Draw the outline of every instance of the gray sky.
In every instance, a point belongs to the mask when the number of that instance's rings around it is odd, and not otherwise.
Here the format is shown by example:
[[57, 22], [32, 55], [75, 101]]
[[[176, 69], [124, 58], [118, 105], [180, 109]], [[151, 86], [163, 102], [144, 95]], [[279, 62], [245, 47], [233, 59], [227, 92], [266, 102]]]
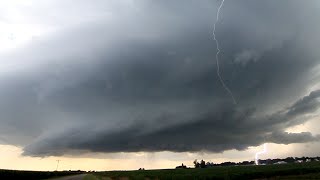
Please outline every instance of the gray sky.
[[267, 1], [241, 0], [226, 0], [221, 12], [221, 18], [217, 28], [217, 37], [220, 42], [220, 56], [221, 74], [239, 104], [235, 105], [221, 85], [217, 77], [215, 56], [216, 50], [212, 35], [212, 30], [219, 1], [187, 1], [183, 0], [169, 1], [126, 0], [118, 1], [64, 1], [54, 0], [40, 1], [34, 0], [26, 2], [17, 0], [0, 2], [0, 48], [0, 57], [2, 61], [0, 68], [0, 126], [0, 136], [4, 143], [24, 147], [24, 155], [40, 156], [80, 154], [84, 152], [114, 153], [119, 152], [200, 152], [219, 153], [228, 150], [245, 150], [249, 147], [259, 145], [265, 142], [279, 144], [306, 143], [319, 141], [318, 132], [287, 132], [288, 129], [318, 118], [320, 102], [319, 70], [320, 64], [318, 47], [320, 26], [317, 22], [320, 3], [316, 0], [304, 2], [299, 0]]

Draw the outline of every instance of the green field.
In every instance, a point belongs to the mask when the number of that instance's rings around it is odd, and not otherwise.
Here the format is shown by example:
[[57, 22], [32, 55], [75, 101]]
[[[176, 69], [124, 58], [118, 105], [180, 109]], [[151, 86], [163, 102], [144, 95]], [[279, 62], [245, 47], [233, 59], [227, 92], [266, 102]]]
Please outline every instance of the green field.
[[[312, 163], [292, 164], [276, 165], [254, 166], [239, 166], [219, 167], [215, 167], [200, 169], [177, 169], [157, 170], [123, 171], [111, 171], [91, 173], [86, 174], [90, 174], [83, 179], [87, 180], [125, 180], [129, 179], [138, 180], [165, 179], [172, 180], [185, 180], [189, 179], [196, 180], [224, 179], [222, 180], [243, 179], [320, 179], [320, 162], [310, 162]], [[0, 179], [26, 179], [30, 180], [45, 179], [83, 173], [84, 172], [71, 172], [67, 171], [61, 172], [49, 172], [27, 171], [0, 170]]]
[[268, 178], [273, 179], [320, 179], [320, 163], [314, 162], [315, 163], [292, 164], [277, 165], [255, 166], [242, 166], [220, 167], [216, 167], [201, 169], [186, 169], [156, 170], [134, 171], [118, 171], [100, 172], [93, 174], [99, 179], [134, 179], [132, 180], [139, 179], [168, 179], [172, 180], [193, 179], [205, 180], [214, 179], [264, 179]]
[[67, 171], [29, 171], [11, 170], [1, 170], [0, 168], [0, 179], [8, 180], [11, 179], [20, 179], [25, 180], [23, 179], [29, 180], [33, 180], [44, 179], [60, 177], [70, 175], [74, 175], [83, 173], [84, 172], [71, 171], [73, 172]]

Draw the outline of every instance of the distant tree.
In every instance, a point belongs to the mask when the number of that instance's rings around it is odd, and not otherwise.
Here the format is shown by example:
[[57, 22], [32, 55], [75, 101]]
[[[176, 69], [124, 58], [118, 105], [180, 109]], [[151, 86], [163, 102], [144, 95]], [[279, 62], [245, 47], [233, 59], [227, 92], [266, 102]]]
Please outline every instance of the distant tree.
[[201, 160], [200, 165], [201, 168], [206, 168], [206, 162], [203, 160]]
[[213, 167], [214, 165], [214, 163], [212, 162], [207, 162], [206, 165], [206, 167]]
[[200, 164], [197, 160], [196, 158], [193, 163], [194, 163], [194, 167], [196, 168], [200, 168]]
[[294, 163], [295, 161], [296, 160], [292, 157], [287, 157], [284, 161], [288, 163]]

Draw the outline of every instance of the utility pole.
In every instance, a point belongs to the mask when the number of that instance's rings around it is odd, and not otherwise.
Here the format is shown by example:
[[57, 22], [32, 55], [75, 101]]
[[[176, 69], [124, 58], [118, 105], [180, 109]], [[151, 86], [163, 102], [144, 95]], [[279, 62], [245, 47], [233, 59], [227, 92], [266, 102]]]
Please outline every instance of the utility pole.
[[60, 160], [57, 160], [56, 172], [58, 169], [58, 168]]

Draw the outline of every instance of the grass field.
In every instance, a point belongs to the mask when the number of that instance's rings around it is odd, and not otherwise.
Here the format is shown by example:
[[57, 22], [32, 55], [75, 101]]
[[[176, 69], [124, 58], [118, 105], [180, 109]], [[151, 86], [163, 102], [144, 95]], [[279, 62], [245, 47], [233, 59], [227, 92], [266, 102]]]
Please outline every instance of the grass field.
[[[220, 180], [247, 179], [296, 179], [320, 179], [320, 162], [311, 162], [313, 163], [293, 164], [274, 165], [258, 166], [238, 166], [220, 167], [216, 167], [201, 169], [175, 169], [159, 170], [125, 171], [109, 171], [103, 172], [89, 173], [83, 180], [125, 180], [129, 179], [136, 180], [149, 180], [153, 179], [176, 180], [186, 180], [190, 179], [195, 180], [205, 180], [216, 179]], [[0, 179], [26, 179], [31, 180], [44, 179], [82, 173], [80, 172], [49, 172], [27, 171], [0, 170]]]
[[243, 166], [221, 167], [215, 167], [203, 169], [182, 169], [160, 170], [131, 171], [118, 171], [100, 172], [93, 174], [99, 179], [111, 179], [115, 180], [119, 179], [131, 179], [135, 180], [154, 179], [168, 179], [172, 180], [193, 179], [201, 180], [218, 179], [320, 179], [320, 163], [314, 162], [315, 163], [292, 164], [277, 165], [255, 166]]
[[0, 179], [8, 180], [15, 179], [19, 179], [24, 180], [24, 179], [28, 180], [32, 180], [45, 179], [59, 177], [70, 175], [80, 174], [82, 172], [78, 172], [60, 171], [28, 171], [10, 170], [1, 170], [0, 168]]

